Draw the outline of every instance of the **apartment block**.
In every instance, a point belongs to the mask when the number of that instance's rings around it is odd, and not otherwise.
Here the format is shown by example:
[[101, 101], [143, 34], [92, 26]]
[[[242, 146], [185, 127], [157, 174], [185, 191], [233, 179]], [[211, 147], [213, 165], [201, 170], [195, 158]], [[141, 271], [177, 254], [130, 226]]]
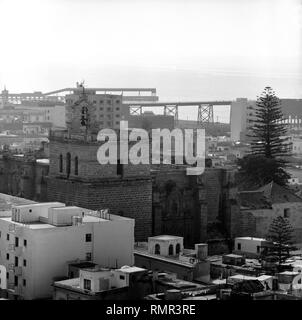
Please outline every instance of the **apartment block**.
[[55, 279], [66, 277], [66, 262], [73, 260], [84, 260], [94, 262], [104, 267], [117, 268], [126, 265], [133, 265], [134, 227], [134, 220], [109, 214], [105, 211], [93, 211], [76, 207], [69, 207], [62, 203], [53, 202], [51, 203], [40, 203], [16, 206], [12, 206], [12, 216], [0, 218], [0, 265], [6, 269], [6, 282], [0, 283], [0, 288], [8, 293], [9, 298], [14, 297], [18, 299], [37, 299], [48, 298], [52, 296], [52, 285]]

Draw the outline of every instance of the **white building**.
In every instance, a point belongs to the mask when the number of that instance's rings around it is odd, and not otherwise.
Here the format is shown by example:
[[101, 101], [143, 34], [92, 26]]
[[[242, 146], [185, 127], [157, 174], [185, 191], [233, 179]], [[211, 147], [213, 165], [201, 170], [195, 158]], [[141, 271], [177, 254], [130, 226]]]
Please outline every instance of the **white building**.
[[207, 258], [208, 252], [208, 245], [204, 243], [195, 244], [195, 249], [185, 249], [183, 245], [183, 237], [168, 235], [160, 235], [148, 238], [148, 243], [136, 243], [134, 254], [136, 266], [155, 271], [172, 273], [177, 275], [177, 278], [187, 281], [192, 281], [194, 280], [209, 283], [210, 279], [210, 262]]
[[[86, 209], [75, 207], [66, 207], [63, 203], [55, 202], [51, 203], [31, 204], [12, 207], [12, 217], [0, 217], [0, 265], [6, 266], [7, 288], [9, 292], [27, 299], [34, 299], [52, 296], [52, 285], [55, 278], [66, 276], [66, 262], [77, 259], [92, 261], [102, 266], [112, 268], [127, 265], [133, 265], [134, 227], [134, 220], [100, 212], [92, 212]], [[0, 288], [6, 289], [5, 284], [0, 283]]]
[[261, 254], [262, 250], [270, 244], [270, 242], [265, 239], [261, 238], [247, 237], [236, 237], [235, 240], [235, 245], [234, 252], [239, 253], [250, 255], [254, 255], [256, 256]]
[[256, 101], [250, 100], [246, 99], [248, 98], [237, 98], [236, 101], [233, 101], [231, 107], [230, 119], [231, 127], [231, 140], [234, 141], [240, 141], [240, 140], [244, 141], [245, 139], [245, 134], [249, 124], [250, 124], [253, 118], [253, 113], [254, 113], [253, 109], [255, 106]]

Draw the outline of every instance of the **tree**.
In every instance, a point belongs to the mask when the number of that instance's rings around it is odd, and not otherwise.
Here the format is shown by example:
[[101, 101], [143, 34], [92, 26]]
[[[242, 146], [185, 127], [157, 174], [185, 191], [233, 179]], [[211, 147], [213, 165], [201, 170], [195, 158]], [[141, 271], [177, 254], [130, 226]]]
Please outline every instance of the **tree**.
[[273, 158], [267, 158], [263, 156], [249, 155], [237, 160], [240, 167], [240, 171], [241, 177], [246, 187], [257, 187], [265, 185], [273, 181], [282, 186], [285, 185], [290, 177], [290, 175], [282, 168], [277, 160]]
[[293, 229], [291, 225], [287, 219], [282, 217], [283, 216], [279, 216], [273, 220], [269, 228], [268, 234], [267, 238], [273, 242], [273, 246], [270, 250], [270, 256], [277, 257], [279, 268], [281, 263], [283, 263], [289, 256], [289, 251], [293, 249], [292, 243], [293, 234]]
[[289, 138], [285, 137], [287, 130], [287, 125], [282, 121], [284, 120], [281, 108], [281, 102], [270, 87], [266, 87], [261, 95], [257, 99], [250, 125], [248, 137], [251, 137], [251, 152], [245, 157], [238, 161], [240, 168], [240, 172], [249, 179], [253, 180], [254, 184], [261, 185], [273, 181], [281, 185], [286, 185], [290, 176], [285, 169], [287, 165], [286, 157], [290, 156], [289, 147], [290, 147]]

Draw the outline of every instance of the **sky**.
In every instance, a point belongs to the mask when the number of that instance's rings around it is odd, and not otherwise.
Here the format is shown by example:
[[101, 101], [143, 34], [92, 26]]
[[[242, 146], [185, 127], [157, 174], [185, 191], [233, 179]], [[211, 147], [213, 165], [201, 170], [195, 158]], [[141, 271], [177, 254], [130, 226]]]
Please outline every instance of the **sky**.
[[[191, 101], [211, 99], [219, 100], [240, 97], [255, 99], [267, 85], [272, 86], [280, 98], [302, 98], [302, 0], [111, 0], [0, 0], [0, 27], [1, 33], [0, 56], [0, 88], [6, 87], [11, 92], [53, 91], [60, 88], [74, 86], [76, 82], [84, 80], [87, 87], [155, 87], [161, 100], [180, 100]], [[222, 120], [227, 118], [227, 111], [221, 108], [214, 115]], [[184, 112], [184, 117], [190, 118], [193, 114]]]

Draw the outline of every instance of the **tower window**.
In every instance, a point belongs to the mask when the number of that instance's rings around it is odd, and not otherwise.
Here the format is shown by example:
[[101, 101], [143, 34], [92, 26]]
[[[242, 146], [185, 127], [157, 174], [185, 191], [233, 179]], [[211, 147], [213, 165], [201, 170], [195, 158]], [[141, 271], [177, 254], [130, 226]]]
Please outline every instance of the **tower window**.
[[160, 246], [161, 245], [157, 244], [155, 246], [155, 254], [160, 254]]
[[75, 175], [78, 175], [78, 158], [76, 155], [75, 160], [75, 167], [74, 171]]
[[63, 170], [63, 158], [62, 153], [59, 158], [59, 170], [62, 174]]
[[173, 246], [171, 243], [169, 246], [169, 255], [173, 255], [173, 250], [174, 252], [173, 247]]
[[66, 156], [66, 170], [67, 178], [68, 178], [70, 174], [71, 164], [71, 154], [68, 152]]
[[120, 160], [118, 160], [117, 163], [117, 175], [123, 176], [123, 164], [120, 163]]

